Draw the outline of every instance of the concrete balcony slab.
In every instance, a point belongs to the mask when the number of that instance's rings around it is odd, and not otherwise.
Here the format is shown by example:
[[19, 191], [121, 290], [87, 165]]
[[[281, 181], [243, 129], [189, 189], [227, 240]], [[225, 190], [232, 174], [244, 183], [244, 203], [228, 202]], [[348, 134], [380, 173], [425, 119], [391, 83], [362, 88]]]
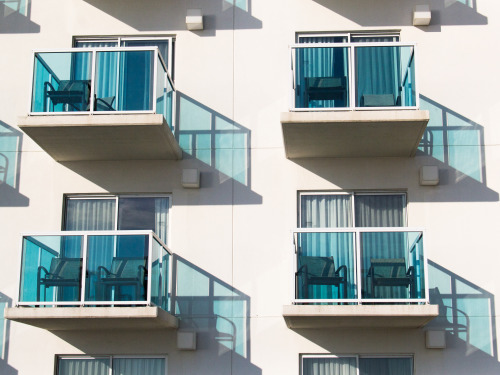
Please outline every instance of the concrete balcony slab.
[[418, 328], [423, 326], [439, 315], [438, 305], [285, 305], [283, 308], [283, 316], [288, 327], [291, 328], [351, 328]]
[[20, 117], [18, 123], [19, 127], [56, 161], [111, 160], [177, 160], [183, 158], [181, 149], [164, 117], [159, 114], [113, 114], [111, 115], [43, 115]]
[[178, 319], [174, 316], [159, 307], [153, 306], [145, 306], [143, 307], [49, 307], [45, 308], [31, 307], [13, 307], [5, 309], [5, 318], [14, 321], [45, 329], [50, 331], [63, 330], [100, 330], [104, 329], [109, 330], [117, 329], [121, 330], [134, 329], [176, 329], [178, 326]]
[[415, 154], [429, 120], [429, 112], [422, 110], [359, 110], [357, 111], [327, 111], [289, 112], [281, 113], [281, 121], [286, 157], [290, 159], [299, 158], [318, 158], [331, 157], [342, 158], [365, 157], [413, 157]]

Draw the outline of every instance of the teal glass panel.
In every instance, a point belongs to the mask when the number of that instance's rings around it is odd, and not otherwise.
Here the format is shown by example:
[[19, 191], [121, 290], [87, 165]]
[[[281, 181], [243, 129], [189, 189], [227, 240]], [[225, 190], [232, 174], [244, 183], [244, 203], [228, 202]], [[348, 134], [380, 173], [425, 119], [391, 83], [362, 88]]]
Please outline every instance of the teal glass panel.
[[172, 85], [169, 79], [166, 71], [164, 67], [159, 58], [158, 57], [157, 66], [156, 78], [157, 82], [155, 99], [156, 101], [156, 112], [163, 115], [171, 129], [173, 129], [173, 97], [174, 93]]
[[90, 96], [92, 52], [59, 52], [57, 53], [36, 53], [35, 56], [32, 95], [32, 103], [31, 108], [32, 112], [64, 112], [85, 111], [89, 111]]
[[296, 59], [295, 64], [295, 108], [336, 108], [349, 106], [349, 68], [348, 47], [308, 47], [306, 48], [297, 48], [295, 52]]
[[356, 106], [361, 107], [379, 107], [412, 106], [416, 106], [414, 55], [412, 46], [361, 46], [355, 48], [355, 63], [356, 71], [355, 76], [356, 94]]
[[169, 284], [169, 269], [170, 255], [162, 245], [155, 239], [153, 239], [151, 278], [151, 302], [156, 305], [169, 312], [170, 305]]
[[333, 233], [298, 233], [297, 238], [299, 246], [297, 253], [296, 298], [301, 299], [337, 299], [356, 298], [357, 289], [354, 274], [355, 267], [354, 238], [354, 233]]
[[25, 236], [23, 240], [23, 246], [20, 287], [20, 302], [45, 302], [80, 301], [82, 262], [82, 236]]
[[87, 260], [87, 273], [85, 297], [85, 301], [147, 301], [147, 276], [149, 235], [89, 235], [88, 239]]
[[144, 111], [153, 109], [153, 84], [154, 68], [153, 51], [124, 51], [120, 52], [97, 52], [96, 61], [96, 111]]
[[421, 232], [361, 232], [361, 266], [362, 288], [362, 298], [398, 299], [419, 298], [425, 298], [424, 256], [423, 251], [423, 238]]

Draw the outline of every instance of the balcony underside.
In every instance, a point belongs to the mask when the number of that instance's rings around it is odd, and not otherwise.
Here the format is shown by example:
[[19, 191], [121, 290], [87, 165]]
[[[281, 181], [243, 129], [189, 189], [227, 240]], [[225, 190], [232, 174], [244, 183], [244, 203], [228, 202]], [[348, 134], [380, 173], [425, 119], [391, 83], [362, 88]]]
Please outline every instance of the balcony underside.
[[158, 307], [151, 307], [49, 307], [45, 308], [23, 307], [6, 308], [5, 313], [5, 318], [15, 321], [52, 331], [61, 330], [72, 330], [131, 329], [174, 329], [178, 327], [178, 319], [172, 315]]
[[19, 127], [29, 136], [56, 161], [113, 160], [177, 160], [182, 158], [182, 152], [163, 116], [159, 114], [114, 114], [112, 115], [52, 115], [23, 117], [19, 119]]
[[290, 159], [299, 158], [309, 158], [332, 157], [344, 158], [349, 157], [413, 157], [415, 154], [429, 120], [429, 112], [421, 110], [383, 110], [379, 111], [344, 111], [306, 112], [286, 112], [281, 114], [281, 119], [286, 157]]
[[283, 308], [283, 316], [289, 328], [315, 328], [319, 329], [324, 328], [418, 328], [423, 326], [433, 319], [438, 316], [438, 305], [432, 305], [326, 305], [285, 305]]

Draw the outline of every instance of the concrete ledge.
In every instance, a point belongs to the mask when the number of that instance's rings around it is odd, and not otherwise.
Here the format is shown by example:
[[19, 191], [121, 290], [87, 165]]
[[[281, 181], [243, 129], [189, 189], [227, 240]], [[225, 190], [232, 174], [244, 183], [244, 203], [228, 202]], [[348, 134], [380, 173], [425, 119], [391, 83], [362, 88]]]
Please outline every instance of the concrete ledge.
[[281, 119], [286, 157], [291, 159], [296, 158], [331, 157], [410, 157], [414, 156], [429, 120], [429, 112], [422, 110], [389, 110], [371, 111], [360, 110], [356, 111], [287, 112], [281, 113]]
[[169, 126], [161, 114], [114, 114], [112, 115], [47, 115], [20, 117], [18, 121], [19, 127], [28, 135], [43, 149], [57, 161], [100, 160], [177, 160], [182, 158], [182, 152]]
[[438, 316], [438, 305], [329, 305], [285, 305], [283, 308], [283, 316], [289, 328], [399, 328], [418, 328], [423, 326], [433, 319]]
[[174, 329], [178, 327], [178, 319], [161, 308], [145, 306], [146, 307], [49, 307], [45, 308], [35, 307], [14, 307], [5, 309], [5, 318], [14, 321], [30, 325], [49, 330], [85, 330], [108, 329], [151, 329], [166, 328]]

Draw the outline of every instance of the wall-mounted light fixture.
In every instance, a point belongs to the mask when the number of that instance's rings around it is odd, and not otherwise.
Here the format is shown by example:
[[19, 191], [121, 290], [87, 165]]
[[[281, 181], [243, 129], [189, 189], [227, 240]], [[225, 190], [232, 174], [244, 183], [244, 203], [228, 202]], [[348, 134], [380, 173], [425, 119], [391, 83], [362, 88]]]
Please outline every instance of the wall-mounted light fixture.
[[419, 173], [419, 181], [420, 185], [425, 186], [434, 186], [439, 184], [439, 171], [437, 166], [421, 166]]
[[428, 5], [417, 5], [414, 7], [413, 16], [413, 25], [416, 26], [426, 26], [430, 24], [431, 19], [431, 15], [430, 6]]
[[187, 29], [190, 30], [203, 30], [203, 16], [201, 10], [202, 9], [188, 9], [187, 12], [186, 21]]
[[185, 188], [200, 188], [200, 173], [198, 169], [194, 169], [188, 168], [182, 170], [182, 186]]

